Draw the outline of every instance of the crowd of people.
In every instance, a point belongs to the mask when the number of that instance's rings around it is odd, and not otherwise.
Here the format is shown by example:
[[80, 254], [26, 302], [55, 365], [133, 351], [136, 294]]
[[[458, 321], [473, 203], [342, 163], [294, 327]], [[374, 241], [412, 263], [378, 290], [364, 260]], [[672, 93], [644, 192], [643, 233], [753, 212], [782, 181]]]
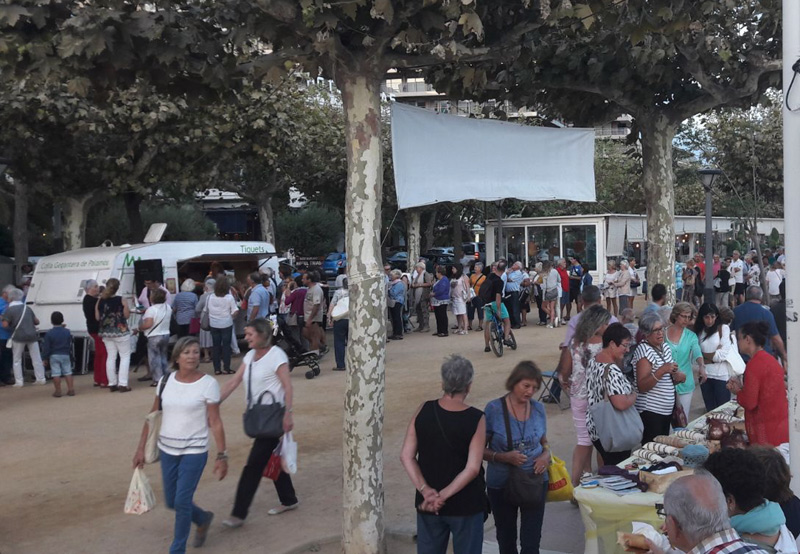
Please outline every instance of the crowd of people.
[[[788, 441], [788, 405], [785, 382], [786, 350], [778, 324], [785, 287], [781, 273], [777, 297], [767, 296], [750, 278], [759, 273], [735, 252], [730, 260], [714, 260], [715, 279], [731, 281], [731, 290], [718, 290], [712, 302], [703, 302], [694, 283], [704, 278], [702, 260], [690, 260], [681, 276], [684, 293], [670, 306], [665, 285], [653, 285], [648, 303], [638, 315], [633, 300], [641, 283], [633, 259], [610, 264], [600, 285], [594, 285], [587, 267], [576, 258], [541, 262], [531, 269], [501, 259], [487, 267], [481, 263], [428, 267], [420, 260], [409, 275], [386, 266], [388, 340], [401, 340], [409, 331], [430, 332], [430, 311], [434, 312], [437, 338], [483, 330], [488, 352], [488, 320], [503, 320], [506, 334], [528, 324], [527, 315], [535, 303], [541, 327], [567, 326], [556, 373], [560, 387], [569, 395], [577, 440], [572, 459], [572, 483], [577, 486], [597, 455], [600, 465], [616, 465], [630, 456], [631, 449], [606, 450], [603, 439], [609, 431], [592, 409], [607, 400], [615, 410], [639, 414], [642, 445], [687, 420], [698, 387], [707, 412], [735, 398], [744, 409], [750, 449], [735, 455], [726, 450], [710, 456], [698, 475], [676, 481], [664, 496], [665, 530], [673, 547], [686, 551], [699, 545], [742, 544], [742, 551], [761, 552], [751, 544], [773, 546], [800, 534], [800, 503], [788, 488], [788, 469], [775, 448]], [[197, 528], [193, 545], [202, 547], [215, 514], [195, 506], [193, 497], [208, 458], [210, 434], [217, 446], [214, 470], [221, 480], [228, 473], [225, 434], [218, 407], [243, 383], [247, 408], [252, 397], [265, 394], [284, 407], [283, 431], [292, 431], [293, 396], [287, 353], [276, 344], [272, 320], [307, 351], [326, 352], [325, 326], [334, 327], [335, 370], [346, 369], [347, 312], [336, 309], [348, 303], [347, 279], [341, 271], [330, 304], [317, 271], [251, 273], [242, 284], [217, 265], [204, 280], [184, 279], [175, 297], [153, 276], [136, 299], [121, 298], [118, 279], [86, 283], [83, 305], [88, 331], [95, 343], [94, 385], [128, 393], [131, 350], [146, 347], [149, 371], [140, 381], [149, 381], [157, 394], [151, 410], [164, 413], [158, 442], [166, 506], [176, 511], [172, 552], [185, 552], [192, 524]], [[539, 552], [550, 458], [545, 407], [534, 398], [543, 385], [542, 373], [533, 361], [519, 362], [505, 381], [506, 394], [478, 410], [466, 402], [476, 375], [469, 360], [453, 354], [441, 365], [442, 397], [421, 404], [409, 422], [400, 460], [416, 489], [417, 539], [420, 552], [445, 552], [451, 535], [455, 553], [482, 551], [484, 522], [491, 512], [501, 554]], [[36, 315], [23, 301], [24, 291], [8, 286], [2, 291], [0, 332], [8, 335], [14, 386], [22, 386], [22, 352], [29, 349], [37, 384], [45, 384], [45, 366], [49, 366], [57, 397], [62, 396], [62, 379], [69, 397], [75, 394], [69, 357], [70, 334], [57, 311], [39, 352]], [[234, 529], [243, 526], [265, 468], [281, 437], [255, 439], [237, 486], [234, 506], [222, 525]], [[300, 505], [290, 476], [282, 471], [274, 484], [281, 504], [268, 512], [275, 516]], [[234, 371], [232, 357], [242, 331], [249, 350]], [[233, 375], [221, 385], [198, 367], [209, 358], [216, 375]], [[132, 464], [143, 466], [147, 422]], [[787, 483], [763, 477], [765, 465]], [[168, 362], [169, 335], [179, 335]], [[132, 312], [141, 316], [135, 329], [130, 323]], [[526, 497], [513, 489], [524, 483]]]

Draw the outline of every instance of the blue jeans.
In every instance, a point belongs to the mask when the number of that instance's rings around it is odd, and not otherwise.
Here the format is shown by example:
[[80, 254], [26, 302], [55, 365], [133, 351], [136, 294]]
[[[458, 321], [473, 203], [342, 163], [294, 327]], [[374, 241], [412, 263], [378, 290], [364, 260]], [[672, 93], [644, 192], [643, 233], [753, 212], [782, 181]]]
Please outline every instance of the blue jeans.
[[345, 358], [349, 327], [349, 319], [341, 319], [333, 322], [334, 343], [334, 347], [336, 364], [336, 368], [340, 369], [345, 368]]
[[730, 392], [727, 388], [727, 382], [719, 379], [708, 378], [700, 387], [706, 410], [710, 411], [729, 401], [731, 396]]
[[157, 336], [148, 337], [147, 342], [148, 362], [152, 377], [154, 382], [156, 382], [167, 373], [167, 353], [169, 342], [169, 335], [155, 335]]
[[52, 377], [66, 377], [72, 375], [72, 363], [69, 354], [51, 354], [49, 360]]
[[484, 514], [480, 513], [469, 516], [441, 516], [417, 512], [417, 554], [446, 554], [451, 532], [453, 536], [453, 554], [482, 554]]
[[210, 332], [213, 341], [212, 354], [212, 361], [215, 372], [221, 371], [221, 360], [226, 371], [231, 371], [231, 353], [232, 325], [225, 328], [219, 328], [211, 327]]
[[[521, 554], [538, 554], [540, 545], [545, 506], [543, 497], [541, 509], [535, 510], [519, 508], [508, 503], [505, 499], [503, 489], [487, 488], [488, 495], [496, 527], [496, 535], [500, 554], [517, 554], [517, 512], [520, 516], [520, 530], [519, 534], [521, 546]], [[546, 485], [543, 491], [543, 496], [546, 496]]]
[[176, 510], [174, 536], [170, 550], [170, 554], [181, 554], [186, 552], [186, 546], [192, 523], [200, 525], [207, 523], [210, 517], [210, 512], [203, 511], [193, 503], [193, 496], [197, 487], [207, 461], [207, 453], [176, 456], [165, 453], [162, 449], [160, 456], [165, 502], [167, 508]]

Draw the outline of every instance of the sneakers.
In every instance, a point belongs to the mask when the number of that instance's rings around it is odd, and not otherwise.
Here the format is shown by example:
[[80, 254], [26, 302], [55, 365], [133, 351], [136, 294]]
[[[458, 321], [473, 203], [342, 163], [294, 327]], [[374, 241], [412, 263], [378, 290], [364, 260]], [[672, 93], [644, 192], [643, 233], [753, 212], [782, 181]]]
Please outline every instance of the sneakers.
[[128, 386], [119, 386], [118, 388], [118, 392], [123, 393], [130, 392], [131, 390], [132, 389]]
[[112, 385], [108, 387], [108, 390], [111, 392], [115, 392], [117, 391], [119, 387], [116, 385]]
[[18, 383], [16, 382], [11, 386], [15, 388], [20, 388], [24, 386], [24, 383], [20, 382]]
[[44, 380], [37, 380], [32, 384], [39, 386], [46, 385], [48, 381]]
[[270, 515], [278, 515], [283, 513], [287, 511], [291, 511], [297, 509], [299, 506], [299, 501], [294, 504], [290, 505], [281, 505], [275, 508], [270, 509], [267, 513]]
[[484, 352], [489, 353], [487, 352], [491, 352], [491, 348], [489, 346], [485, 346], [484, 351]]

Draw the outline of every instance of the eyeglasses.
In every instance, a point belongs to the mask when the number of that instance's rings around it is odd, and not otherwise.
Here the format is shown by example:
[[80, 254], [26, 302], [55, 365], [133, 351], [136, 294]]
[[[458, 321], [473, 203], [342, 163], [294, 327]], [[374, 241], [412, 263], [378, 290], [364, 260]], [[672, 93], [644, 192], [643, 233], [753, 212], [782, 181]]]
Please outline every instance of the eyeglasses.
[[662, 327], [658, 327], [660, 328], [652, 329], [650, 333], [653, 334], [663, 333], [664, 332], [664, 328]]
[[625, 349], [625, 350], [629, 350], [631, 347], [632, 346], [631, 343], [626, 343], [624, 342], [619, 345]]
[[663, 503], [656, 503], [655, 506], [656, 512], [659, 517], [666, 518], [667, 516]]
[[680, 314], [678, 317], [685, 319], [692, 319], [692, 314], [688, 313], [683, 313], [685, 314]]

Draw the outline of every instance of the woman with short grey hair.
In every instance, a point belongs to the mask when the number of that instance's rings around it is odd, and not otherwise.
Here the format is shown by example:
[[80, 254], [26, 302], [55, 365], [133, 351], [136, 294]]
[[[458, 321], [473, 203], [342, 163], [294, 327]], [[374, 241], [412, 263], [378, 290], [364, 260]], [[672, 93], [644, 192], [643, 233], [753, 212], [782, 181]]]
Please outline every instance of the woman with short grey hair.
[[11, 331], [12, 351], [13, 359], [14, 387], [20, 387], [24, 386], [23, 371], [23, 353], [27, 346], [32, 361], [37, 385], [46, 385], [45, 371], [40, 352], [36, 327], [39, 323], [32, 309], [22, 302], [24, 295], [23, 291], [17, 288], [7, 291], [9, 304], [2, 316], [2, 326]]
[[[202, 315], [206, 307], [208, 299], [213, 293], [216, 283], [216, 279], [212, 278], [207, 278], [204, 283], [204, 290], [197, 303], [195, 310], [202, 323], [203, 316]], [[199, 343], [201, 350], [201, 362], [211, 362], [211, 350], [213, 346], [213, 341], [210, 330], [204, 330], [201, 328], [199, 335]]]
[[676, 402], [676, 385], [685, 382], [687, 377], [673, 360], [671, 349], [665, 343], [665, 325], [660, 314], [656, 312], [647, 312], [639, 318], [639, 328], [646, 338], [638, 344], [631, 361], [636, 369], [636, 378], [639, 395], [636, 401], [636, 408], [640, 415], [644, 426], [642, 444], [652, 441], [655, 436], [669, 434], [673, 410]]
[[95, 387], [108, 387], [108, 380], [106, 370], [106, 363], [107, 353], [105, 345], [99, 335], [99, 323], [95, 316], [95, 309], [100, 297], [100, 288], [96, 280], [91, 279], [86, 281], [84, 288], [85, 294], [82, 301], [83, 314], [85, 318], [87, 331], [94, 343], [94, 349], [93, 378]]
[[406, 295], [406, 287], [402, 280], [402, 271], [395, 269], [389, 273], [390, 280], [387, 292], [388, 296], [387, 301], [390, 320], [392, 324], [392, 334], [387, 338], [390, 340], [402, 340], [404, 330], [403, 325], [402, 314], [405, 303]]
[[620, 312], [625, 309], [631, 306], [632, 291], [631, 288], [631, 279], [629, 262], [623, 258], [620, 263], [620, 269], [617, 273], [616, 284], [617, 295], [619, 304], [618, 308]]
[[415, 503], [417, 511], [417, 543], [419, 552], [445, 554], [452, 533], [454, 554], [480, 554], [482, 549], [484, 514], [486, 507], [482, 461], [486, 432], [485, 418], [481, 411], [466, 404], [466, 397], [470, 392], [474, 371], [470, 361], [458, 355], [452, 355], [443, 362], [441, 369], [443, 394], [441, 398], [423, 403], [416, 411], [408, 427], [401, 454], [401, 461], [417, 491]]

